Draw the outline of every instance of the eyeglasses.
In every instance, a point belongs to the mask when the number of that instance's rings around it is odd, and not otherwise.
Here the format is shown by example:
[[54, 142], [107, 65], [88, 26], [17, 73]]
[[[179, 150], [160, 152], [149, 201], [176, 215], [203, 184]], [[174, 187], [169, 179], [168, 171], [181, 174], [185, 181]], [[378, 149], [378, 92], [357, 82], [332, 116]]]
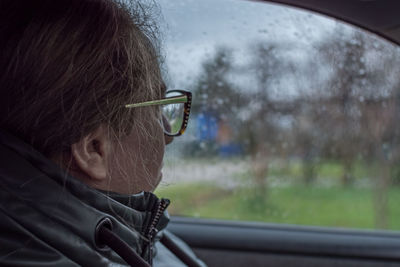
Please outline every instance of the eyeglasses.
[[164, 99], [148, 101], [139, 103], [125, 105], [125, 108], [131, 108], [151, 106], [158, 105], [162, 105], [163, 123], [164, 130], [164, 134], [171, 136], [178, 136], [182, 135], [185, 131], [187, 127], [190, 112], [192, 96], [191, 92], [186, 91], [182, 90], [170, 90], [166, 92], [166, 96]]

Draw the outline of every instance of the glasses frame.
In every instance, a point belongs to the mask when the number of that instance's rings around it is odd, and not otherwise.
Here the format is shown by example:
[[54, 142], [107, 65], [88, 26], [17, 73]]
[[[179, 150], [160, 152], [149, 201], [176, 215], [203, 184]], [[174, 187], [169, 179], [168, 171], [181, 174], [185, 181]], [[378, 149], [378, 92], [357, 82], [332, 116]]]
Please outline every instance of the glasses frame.
[[191, 92], [183, 90], [173, 89], [175, 90], [170, 90], [166, 91], [166, 94], [170, 93], [174, 93], [174, 92], [183, 94], [180, 96], [168, 97], [158, 100], [154, 100], [137, 103], [131, 104], [126, 104], [124, 108], [131, 108], [151, 106], [160, 105], [175, 104], [184, 103], [183, 121], [179, 131], [175, 134], [171, 134], [166, 131], [164, 126], [164, 134], [168, 136], [174, 137], [182, 135], [185, 131], [187, 127], [191, 108], [192, 94]]

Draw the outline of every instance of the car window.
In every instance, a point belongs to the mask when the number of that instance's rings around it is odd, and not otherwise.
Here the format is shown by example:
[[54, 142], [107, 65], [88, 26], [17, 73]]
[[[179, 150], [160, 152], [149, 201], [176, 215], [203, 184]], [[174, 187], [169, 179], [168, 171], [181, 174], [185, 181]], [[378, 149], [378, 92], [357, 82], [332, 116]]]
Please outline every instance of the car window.
[[387, 229], [400, 230], [400, 125], [400, 82], [399, 78], [400, 54], [396, 46], [372, 34], [332, 19], [302, 10], [279, 5], [248, 1], [222, 0], [188, 1], [171, 1], [159, 0], [163, 18], [161, 30], [164, 42], [164, 75], [167, 86], [172, 89], [185, 89], [193, 92], [193, 105], [187, 132], [168, 146], [163, 172], [163, 180], [156, 193], [171, 200], [170, 214], [177, 215], [223, 219], [353, 228]]

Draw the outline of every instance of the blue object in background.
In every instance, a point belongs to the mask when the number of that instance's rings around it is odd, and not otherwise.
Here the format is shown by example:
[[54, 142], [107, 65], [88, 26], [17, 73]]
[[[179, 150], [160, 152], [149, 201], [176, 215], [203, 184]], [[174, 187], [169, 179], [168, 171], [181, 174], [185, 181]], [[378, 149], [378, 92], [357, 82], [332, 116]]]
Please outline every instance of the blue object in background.
[[243, 152], [243, 151], [242, 147], [238, 144], [232, 143], [228, 143], [230, 144], [222, 145], [219, 148], [219, 155], [222, 157], [229, 157], [241, 155]]
[[197, 136], [199, 141], [213, 141], [216, 139], [218, 131], [218, 123], [217, 118], [212, 115], [211, 113], [207, 112], [202, 112], [204, 113], [200, 113], [197, 117]]

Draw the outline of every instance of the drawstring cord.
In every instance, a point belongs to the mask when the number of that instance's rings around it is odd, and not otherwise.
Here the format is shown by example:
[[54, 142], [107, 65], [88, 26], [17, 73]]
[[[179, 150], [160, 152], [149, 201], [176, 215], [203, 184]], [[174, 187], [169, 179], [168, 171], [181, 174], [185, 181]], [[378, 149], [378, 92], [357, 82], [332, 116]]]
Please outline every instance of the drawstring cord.
[[[107, 246], [110, 248], [116, 253], [131, 266], [140, 267], [151, 267], [151, 265], [146, 261], [134, 250], [124, 241], [117, 235], [112, 231], [112, 224], [110, 219], [106, 218], [100, 222], [96, 228], [96, 243]], [[167, 248], [179, 259], [185, 264], [189, 267], [201, 267], [205, 266], [199, 263], [195, 257], [184, 250], [176, 243], [167, 231], [164, 231], [160, 242]]]
[[130, 248], [128, 244], [121, 239], [106, 226], [102, 225], [98, 230], [98, 238], [101, 243], [108, 246], [113, 250], [124, 260], [131, 266], [140, 267], [151, 267], [149, 263], [148, 263], [142, 258], [131, 248]]

